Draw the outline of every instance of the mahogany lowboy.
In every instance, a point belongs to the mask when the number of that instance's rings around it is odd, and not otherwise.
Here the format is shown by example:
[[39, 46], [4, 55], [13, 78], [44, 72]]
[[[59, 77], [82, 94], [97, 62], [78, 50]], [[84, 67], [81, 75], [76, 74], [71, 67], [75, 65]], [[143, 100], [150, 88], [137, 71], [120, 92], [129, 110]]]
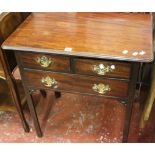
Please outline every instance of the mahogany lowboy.
[[129, 13], [95, 13], [32, 13], [26, 20], [3, 44], [3, 49], [15, 51], [17, 62], [20, 67], [21, 76], [27, 97], [29, 107], [34, 123], [37, 134], [40, 138], [42, 136], [42, 132], [35, 109], [32, 96], [33, 91], [38, 90], [46, 90], [46, 89], [57, 92], [65, 91], [66, 92], [86, 94], [91, 95], [95, 95], [103, 97], [115, 98], [121, 100], [126, 108], [125, 121], [123, 133], [123, 142], [127, 142], [133, 103], [135, 95], [136, 84], [141, 72], [140, 64], [152, 61], [153, 59], [152, 44], [152, 21], [151, 14]]

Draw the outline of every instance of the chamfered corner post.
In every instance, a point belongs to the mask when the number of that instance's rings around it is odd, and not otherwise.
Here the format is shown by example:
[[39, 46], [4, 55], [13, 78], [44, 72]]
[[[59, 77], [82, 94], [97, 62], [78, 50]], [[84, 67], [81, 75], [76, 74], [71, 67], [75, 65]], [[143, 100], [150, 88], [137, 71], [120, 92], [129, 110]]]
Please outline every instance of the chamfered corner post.
[[128, 93], [128, 97], [125, 109], [125, 118], [124, 122], [123, 137], [123, 141], [124, 143], [128, 142], [128, 138], [130, 126], [131, 117], [132, 113], [132, 109], [135, 97], [136, 90], [136, 86], [139, 72], [139, 63], [133, 62], [132, 65], [131, 69], [130, 78]]
[[42, 137], [43, 135], [43, 133], [42, 133], [40, 125], [37, 114], [35, 107], [33, 98], [32, 93], [33, 95], [34, 90], [26, 90], [26, 94], [29, 108], [31, 116], [32, 117], [36, 132], [38, 137]]

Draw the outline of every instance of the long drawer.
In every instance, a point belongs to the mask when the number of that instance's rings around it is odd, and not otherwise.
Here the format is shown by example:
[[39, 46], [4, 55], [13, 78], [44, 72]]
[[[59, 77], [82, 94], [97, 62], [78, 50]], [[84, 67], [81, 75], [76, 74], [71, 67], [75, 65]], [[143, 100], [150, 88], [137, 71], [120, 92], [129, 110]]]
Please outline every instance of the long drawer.
[[27, 83], [27, 86], [31, 87], [40, 88], [44, 89], [44, 88], [56, 90], [71, 92], [77, 92], [87, 94], [104, 95], [108, 96], [125, 97], [127, 96], [128, 88], [128, 82], [126, 81], [117, 80], [109, 79], [104, 79], [100, 77], [89, 76], [72, 74], [62, 73], [57, 73], [46, 71], [36, 71], [25, 69], [23, 72], [24, 77], [23, 77], [25, 82]]

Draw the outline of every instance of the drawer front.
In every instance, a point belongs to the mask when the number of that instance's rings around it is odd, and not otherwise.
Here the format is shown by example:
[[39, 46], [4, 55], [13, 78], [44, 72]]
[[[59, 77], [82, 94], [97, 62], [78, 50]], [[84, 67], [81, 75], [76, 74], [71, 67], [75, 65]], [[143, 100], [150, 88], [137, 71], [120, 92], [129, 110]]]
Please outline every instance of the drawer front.
[[128, 84], [129, 83], [125, 81], [115, 80], [105, 79], [98, 77], [79, 75], [63, 73], [56, 73], [44, 71], [34, 71], [24, 70], [24, 77], [25, 81], [29, 87], [33, 87], [45, 89], [44, 88], [52, 89], [57, 90], [63, 91], [62, 90], [69, 92], [77, 92], [87, 94], [104, 95], [108, 96], [125, 97], [127, 96]]
[[68, 72], [70, 71], [70, 58], [68, 57], [58, 55], [44, 54], [32, 53], [28, 52], [24, 53], [25, 52], [18, 52], [19, 57], [23, 66], [26, 68], [33, 68], [40, 69], [57, 71]]
[[85, 59], [76, 59], [76, 62], [75, 67], [76, 73], [80, 74], [97, 75], [102, 76], [115, 77], [122, 78], [126, 78], [128, 79], [130, 75], [131, 65], [130, 63], [124, 62], [108, 61]]

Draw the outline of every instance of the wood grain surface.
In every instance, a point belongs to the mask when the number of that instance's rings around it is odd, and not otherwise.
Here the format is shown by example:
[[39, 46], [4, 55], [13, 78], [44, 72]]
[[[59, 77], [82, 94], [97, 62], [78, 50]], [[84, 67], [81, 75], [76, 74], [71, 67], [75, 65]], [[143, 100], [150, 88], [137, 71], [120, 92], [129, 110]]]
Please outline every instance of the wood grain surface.
[[[117, 80], [107, 79], [102, 79], [104, 78], [90, 76], [78, 75], [64, 73], [57, 73], [44, 71], [30, 70], [26, 69], [24, 70], [23, 71], [23, 78], [27, 86], [28, 87], [33, 89], [34, 88], [44, 89], [48, 89], [56, 91], [58, 90], [63, 91], [74, 93], [90, 94], [99, 95], [101, 95], [99, 93], [95, 92], [92, 88], [94, 84], [98, 84], [100, 83], [111, 86], [109, 87], [112, 89], [104, 95], [107, 96], [111, 96], [120, 97], [122, 98], [127, 97], [128, 89], [128, 82], [126, 81]], [[55, 88], [51, 87], [47, 87], [42, 84], [41, 79], [46, 77], [49, 76], [50, 78], [54, 78], [57, 82], [57, 87]]]
[[[147, 62], [153, 60], [152, 39], [152, 21], [151, 14], [127, 13], [81, 13], [66, 13], [50, 13], [32, 13], [18, 28], [6, 41], [3, 45], [3, 49], [8, 49], [24, 51], [47, 52], [52, 53], [72, 55], [79, 56], [98, 58], [111, 59], [116, 59], [130, 61], [136, 61]], [[129, 51], [125, 55], [121, 52], [125, 50]], [[72, 51], [65, 50], [65, 48], [72, 48]]]
[[131, 63], [126, 62], [110, 61], [89, 59], [74, 59], [76, 60], [75, 67], [75, 72], [80, 74], [93, 75], [98, 75], [97, 73], [97, 72], [94, 71], [93, 68], [94, 65], [99, 66], [101, 64], [102, 64], [106, 67], [109, 66], [113, 66], [111, 65], [115, 66], [115, 69], [114, 70], [110, 72], [106, 72], [105, 75], [99, 75], [99, 76], [115, 77], [120, 78], [127, 78], [127, 80], [130, 76], [131, 67]]
[[[50, 70], [66, 72], [70, 72], [70, 58], [68, 57], [63, 56], [59, 55], [53, 55], [38, 53], [40, 54], [36, 53], [24, 52], [25, 53], [21, 52], [18, 52], [19, 57], [21, 62], [21, 65], [26, 68], [38, 69], [45, 70]], [[48, 67], [42, 67], [37, 61], [37, 59], [42, 57], [43, 56], [47, 57], [45, 58], [51, 59], [52, 62], [51, 63]]]

